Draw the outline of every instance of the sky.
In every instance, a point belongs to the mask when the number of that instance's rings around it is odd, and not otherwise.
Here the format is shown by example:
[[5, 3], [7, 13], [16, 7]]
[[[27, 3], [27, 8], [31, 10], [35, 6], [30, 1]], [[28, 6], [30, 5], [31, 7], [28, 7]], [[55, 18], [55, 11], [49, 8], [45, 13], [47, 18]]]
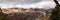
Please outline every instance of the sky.
[[53, 0], [0, 0], [0, 7], [3, 8], [12, 8], [16, 7], [29, 9], [30, 8], [42, 8], [47, 9], [54, 8], [56, 4], [55, 4]]

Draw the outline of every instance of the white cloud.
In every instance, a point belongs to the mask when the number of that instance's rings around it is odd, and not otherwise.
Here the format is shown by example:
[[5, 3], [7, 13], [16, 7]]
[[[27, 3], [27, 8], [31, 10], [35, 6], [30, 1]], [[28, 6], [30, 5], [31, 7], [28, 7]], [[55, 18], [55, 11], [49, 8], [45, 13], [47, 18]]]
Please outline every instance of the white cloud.
[[[2, 4], [0, 6], [2, 6], [2, 7], [8, 7], [8, 8], [12, 8], [13, 7], [27, 8], [28, 9], [28, 8], [54, 8], [55, 7], [55, 3], [53, 1], [42, 1], [34, 4], [30, 4], [30, 5], [21, 5], [21, 4], [17, 4], [16, 6], [15, 3], [13, 4], [11, 3], [11, 4]], [[14, 5], [15, 5], [15, 6]]]

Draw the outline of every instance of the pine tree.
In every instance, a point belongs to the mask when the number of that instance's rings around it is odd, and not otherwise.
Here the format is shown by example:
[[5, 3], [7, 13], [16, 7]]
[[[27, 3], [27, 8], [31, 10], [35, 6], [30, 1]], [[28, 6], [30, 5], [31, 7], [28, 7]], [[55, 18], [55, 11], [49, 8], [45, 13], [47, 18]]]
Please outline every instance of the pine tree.
[[0, 20], [5, 20], [6, 14], [3, 13], [0, 7]]
[[51, 14], [51, 18], [50, 16], [51, 20], [60, 20], [60, 5], [57, 0], [54, 0], [54, 1], [56, 5], [56, 7], [52, 10]]

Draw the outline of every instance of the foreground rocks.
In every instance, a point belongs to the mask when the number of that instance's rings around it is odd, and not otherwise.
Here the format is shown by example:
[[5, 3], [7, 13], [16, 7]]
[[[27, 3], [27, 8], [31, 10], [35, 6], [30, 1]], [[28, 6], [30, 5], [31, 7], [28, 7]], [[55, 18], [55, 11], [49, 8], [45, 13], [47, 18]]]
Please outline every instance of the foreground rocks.
[[7, 15], [6, 20], [46, 20], [47, 19], [46, 14], [45, 12], [45, 14], [42, 12], [35, 12], [31, 13], [11, 13]]
[[2, 9], [1, 13], [2, 11], [4, 14], [8, 14], [6, 15], [4, 20], [47, 20], [49, 18], [47, 14], [46, 16], [47, 13], [39, 10], [40, 9], [25, 9], [15, 8], [13, 9], [10, 8], [6, 9]]

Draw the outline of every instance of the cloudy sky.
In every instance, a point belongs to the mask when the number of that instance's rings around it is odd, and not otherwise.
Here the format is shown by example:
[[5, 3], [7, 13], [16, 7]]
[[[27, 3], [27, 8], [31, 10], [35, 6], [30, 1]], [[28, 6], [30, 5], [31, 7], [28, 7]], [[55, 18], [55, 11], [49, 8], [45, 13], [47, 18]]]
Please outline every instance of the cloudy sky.
[[54, 8], [56, 4], [55, 4], [53, 0], [0, 0], [0, 7], [3, 8], [11, 8], [15, 7], [24, 8], [44, 8], [45, 9]]

